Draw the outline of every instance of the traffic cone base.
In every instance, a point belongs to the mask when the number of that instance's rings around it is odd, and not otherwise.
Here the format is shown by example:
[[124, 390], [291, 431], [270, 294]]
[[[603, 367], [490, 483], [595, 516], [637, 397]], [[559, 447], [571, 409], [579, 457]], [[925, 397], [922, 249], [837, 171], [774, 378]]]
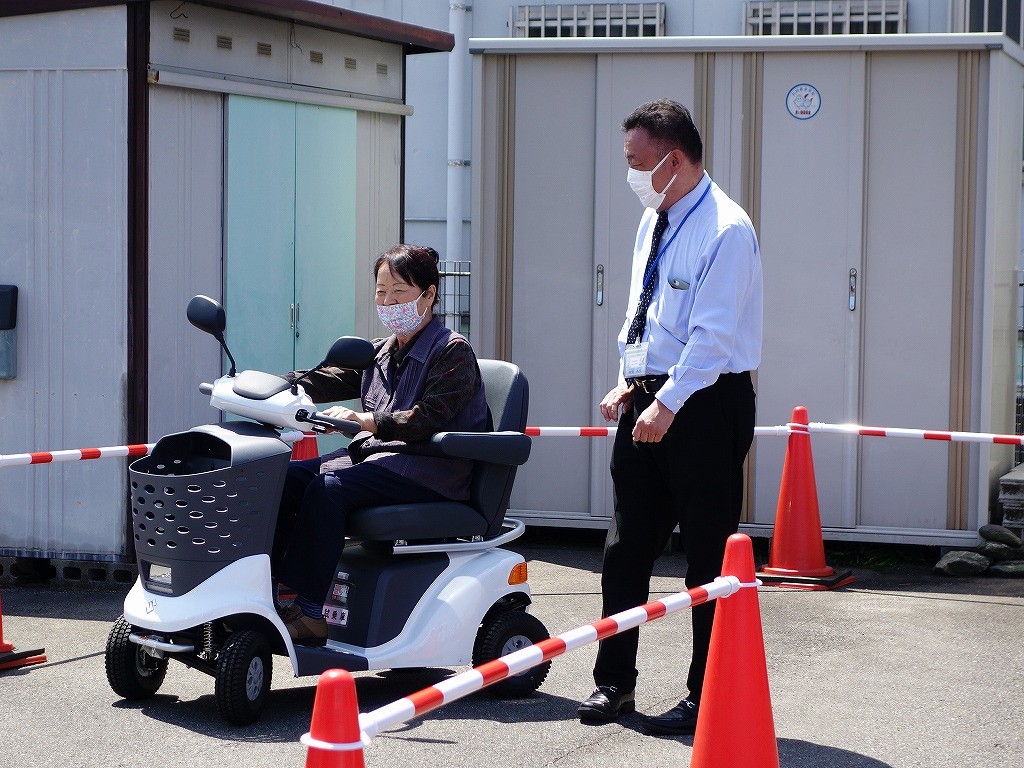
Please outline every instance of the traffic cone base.
[[43, 649], [37, 649], [26, 651], [16, 651], [13, 645], [3, 640], [2, 604], [0, 604], [0, 670], [26, 666], [47, 662]]
[[808, 576], [794, 572], [785, 574], [784, 569], [770, 568], [766, 566], [755, 575], [763, 584], [781, 587], [810, 590], [826, 590], [844, 586], [856, 580], [850, 570], [835, 571], [830, 569], [832, 575], [824, 576]]
[[36, 649], [28, 651], [0, 653], [0, 670], [22, 667], [46, 662], [47, 660], [43, 649]]

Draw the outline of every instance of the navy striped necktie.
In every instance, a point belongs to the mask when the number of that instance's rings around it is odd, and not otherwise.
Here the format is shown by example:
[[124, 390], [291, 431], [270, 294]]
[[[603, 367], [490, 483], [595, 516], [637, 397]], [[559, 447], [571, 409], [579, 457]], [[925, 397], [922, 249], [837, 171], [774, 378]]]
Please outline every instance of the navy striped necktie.
[[[646, 323], [646, 317], [657, 281], [657, 266], [643, 287], [635, 315], [627, 335], [627, 344], [632, 344], [642, 338]], [[644, 275], [647, 276], [656, 261], [660, 242], [668, 224], [668, 216], [666, 211], [660, 211], [654, 228], [651, 248], [645, 269]]]

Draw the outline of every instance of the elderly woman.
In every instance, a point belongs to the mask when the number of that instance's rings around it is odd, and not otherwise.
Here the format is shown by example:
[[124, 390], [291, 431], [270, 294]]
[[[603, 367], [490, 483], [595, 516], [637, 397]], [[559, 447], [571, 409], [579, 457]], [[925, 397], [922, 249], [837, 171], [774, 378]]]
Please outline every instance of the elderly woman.
[[374, 366], [363, 372], [326, 368], [311, 375], [302, 385], [315, 403], [361, 398], [361, 412], [338, 405], [323, 412], [331, 416], [357, 422], [362, 429], [347, 448], [317, 459], [292, 463], [287, 474], [272, 557], [280, 581], [298, 592], [296, 602], [281, 613], [291, 637], [297, 641], [323, 641], [328, 631], [321, 609], [345, 541], [345, 518], [349, 511], [368, 506], [467, 499], [473, 463], [467, 460], [408, 455], [397, 452], [403, 444], [425, 440], [440, 431], [487, 431], [489, 419], [479, 367], [467, 339], [442, 325], [432, 312], [438, 300], [438, 254], [430, 247], [400, 245], [380, 255], [372, 268], [376, 283], [375, 299], [380, 320], [393, 335], [373, 342], [377, 352]]

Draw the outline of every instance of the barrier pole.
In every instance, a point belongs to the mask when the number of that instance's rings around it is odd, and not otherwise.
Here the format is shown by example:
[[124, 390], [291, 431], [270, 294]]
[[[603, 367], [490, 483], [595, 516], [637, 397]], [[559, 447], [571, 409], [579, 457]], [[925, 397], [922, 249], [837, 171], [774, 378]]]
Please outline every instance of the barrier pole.
[[[118, 446], [20, 453], [16, 454], [0, 454], [0, 468], [12, 466], [22, 466], [121, 457], [136, 457], [148, 455], [154, 449], [155, 443], [133, 444]], [[287, 429], [280, 434], [280, 438], [284, 443], [293, 444], [304, 440], [305, 435], [302, 431]]]
[[131, 457], [147, 455], [152, 449], [155, 444], [136, 444], [130, 445], [53, 451], [33, 452], [27, 453], [0, 455], [0, 467], [33, 465], [126, 456]]
[[712, 582], [621, 612], [540, 642], [484, 664], [358, 717], [364, 743], [381, 732], [476, 692], [507, 677], [520, 673], [581, 646], [616, 635], [667, 615], [716, 599], [731, 596], [743, 588], [756, 588], [757, 582], [743, 583], [735, 576], [720, 576]]
[[943, 431], [885, 427], [869, 427], [853, 424], [836, 424], [813, 422], [806, 426], [811, 432], [879, 437], [897, 437], [954, 442], [989, 443], [1013, 445], [1024, 445], [1024, 436], [1016, 435], [954, 431]]
[[[614, 437], [617, 431], [617, 427], [599, 426], [582, 426], [578, 427], [560, 426], [527, 426], [524, 430], [524, 434], [533, 437]], [[788, 436], [791, 431], [789, 425], [777, 425], [755, 427], [754, 436]]]

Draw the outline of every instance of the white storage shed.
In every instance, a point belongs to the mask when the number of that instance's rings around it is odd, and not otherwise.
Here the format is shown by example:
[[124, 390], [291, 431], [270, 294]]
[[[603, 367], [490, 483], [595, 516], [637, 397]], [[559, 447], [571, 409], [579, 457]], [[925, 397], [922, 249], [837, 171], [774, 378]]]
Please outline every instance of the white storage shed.
[[[531, 379], [531, 424], [576, 426], [602, 423], [596, 404], [615, 381], [618, 361], [615, 340], [624, 318], [632, 246], [641, 208], [625, 181], [620, 122], [639, 102], [669, 96], [691, 107], [705, 140], [706, 165], [713, 178], [748, 210], [759, 234], [765, 274], [765, 344], [757, 381], [759, 425], [785, 424], [797, 404], [807, 406], [811, 421], [1005, 433], [1014, 431], [1017, 265], [1020, 243], [1024, 65], [1019, 46], [998, 34], [620, 39], [475, 39], [473, 251], [473, 338], [480, 354], [514, 359]], [[998, 479], [1011, 465], [1011, 447], [831, 436], [812, 437], [824, 537], [950, 545], [972, 544], [994, 501]], [[599, 527], [610, 517], [609, 439], [539, 439], [517, 480], [510, 513], [536, 523]], [[749, 465], [744, 531], [767, 536], [774, 522], [785, 439], [757, 438]]]
[[[215, 342], [189, 327], [183, 312], [189, 297], [200, 292], [225, 300], [229, 318], [228, 338], [240, 367], [280, 371], [318, 363], [334, 337], [347, 333], [367, 335], [376, 319], [370, 299], [370, 263], [379, 250], [401, 239], [403, 172], [406, 56], [448, 50], [454, 45], [450, 34], [305, 0], [243, 0], [147, 2], [139, 0], [2, 0], [0, 12], [0, 284], [18, 286], [17, 375], [0, 381], [0, 454], [145, 442], [219, 417], [198, 393], [197, 383], [220, 374], [221, 358]], [[0, 499], [0, 555], [117, 562], [131, 558], [125, 460], [107, 460], [3, 469]]]

